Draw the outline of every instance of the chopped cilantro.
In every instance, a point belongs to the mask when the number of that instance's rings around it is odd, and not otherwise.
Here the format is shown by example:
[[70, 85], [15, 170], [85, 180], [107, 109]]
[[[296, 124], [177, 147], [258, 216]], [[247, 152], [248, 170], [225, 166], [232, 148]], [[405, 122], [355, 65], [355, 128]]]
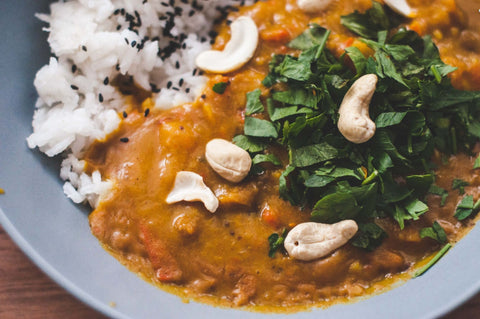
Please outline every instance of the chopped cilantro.
[[477, 213], [480, 208], [480, 200], [479, 200], [475, 203], [474, 204], [473, 196], [469, 195], [463, 197], [459, 204], [458, 204], [454, 215], [457, 219], [461, 221], [471, 216], [472, 214]]
[[212, 88], [213, 91], [218, 94], [222, 94], [224, 93], [226, 89], [229, 84], [229, 82], [219, 82], [215, 84], [214, 84]]
[[473, 168], [476, 169], [480, 168], [480, 154], [476, 159], [474, 163], [474, 164]]
[[449, 242], [443, 246], [443, 247], [427, 264], [419, 269], [414, 273], [412, 277], [414, 278], [418, 277], [422, 275], [432, 267], [435, 263], [439, 261], [452, 246]]
[[[355, 12], [342, 18], [342, 24], [355, 34], [374, 52], [368, 58], [356, 47], [347, 48], [343, 56], [337, 58], [325, 47], [330, 31], [313, 24], [301, 35], [290, 42], [289, 46], [300, 51], [295, 55], [274, 55], [269, 64], [269, 73], [262, 82], [267, 90], [260, 101], [260, 88], [248, 94], [244, 134], [236, 137], [235, 142], [258, 159], [273, 152], [271, 147], [283, 146], [288, 155], [288, 162], [279, 179], [279, 195], [291, 203], [311, 210], [311, 219], [318, 222], [333, 223], [347, 218], [356, 220], [359, 225], [359, 232], [352, 242], [356, 246], [371, 250], [380, 244], [385, 236], [384, 231], [374, 223], [376, 219], [391, 216], [403, 230], [406, 221], [414, 222], [428, 211], [425, 196], [429, 193], [441, 196], [441, 205], [445, 204], [449, 192], [435, 185], [434, 165], [430, 163], [435, 149], [448, 156], [460, 151], [471, 152], [480, 137], [480, 92], [456, 90], [447, 76], [456, 69], [441, 61], [439, 51], [429, 36], [421, 37], [414, 32], [398, 27], [400, 17], [390, 12], [379, 3], [374, 2], [372, 8], [364, 13]], [[337, 129], [338, 109], [347, 91], [358, 78], [365, 74], [377, 74], [378, 84], [369, 108], [369, 113], [377, 128], [374, 137], [366, 143], [354, 144], [346, 140]], [[463, 220], [475, 212], [473, 201], [468, 199], [457, 208], [456, 217]], [[435, 225], [423, 232], [423, 236], [443, 238], [440, 229]], [[462, 192], [466, 184], [458, 179], [452, 187]], [[354, 70], [344, 62], [347, 56], [353, 62]], [[475, 166], [480, 167], [480, 158]]]
[[251, 115], [255, 113], [259, 113], [264, 111], [264, 107], [260, 99], [261, 94], [261, 90], [259, 89], [254, 90], [254, 91], [247, 93], [246, 98], [247, 98], [246, 107], [246, 115]]
[[353, 13], [346, 16], [341, 16], [341, 23], [351, 31], [356, 34], [365, 38], [370, 39], [374, 39], [378, 36], [378, 31], [391, 29], [390, 21], [386, 14], [383, 6], [379, 3], [374, 1], [371, 9], [367, 10], [363, 15], [357, 11]]
[[452, 184], [452, 189], [456, 189], [458, 190], [460, 195], [462, 195], [465, 193], [464, 188], [464, 187], [469, 185], [469, 183], [460, 179], [453, 179]]
[[428, 237], [433, 239], [442, 244], [444, 244], [448, 241], [447, 236], [444, 230], [441, 226], [436, 220], [431, 227], [424, 228], [420, 230], [420, 234], [421, 238], [423, 238]]
[[430, 187], [428, 192], [434, 195], [442, 196], [441, 197], [441, 201], [440, 206], [444, 206], [447, 198], [448, 198], [448, 191], [434, 184], [433, 183]]
[[288, 230], [284, 229], [281, 234], [275, 233], [271, 234], [268, 238], [269, 246], [269, 252], [268, 254], [270, 258], [273, 258], [278, 250], [283, 248], [283, 244], [286, 236], [287, 235], [287, 231]]
[[385, 231], [380, 227], [374, 223], [368, 223], [366, 224], [359, 224], [359, 231], [354, 237], [352, 241], [352, 245], [369, 250], [369, 251], [373, 250], [380, 245], [382, 241], [387, 235]]

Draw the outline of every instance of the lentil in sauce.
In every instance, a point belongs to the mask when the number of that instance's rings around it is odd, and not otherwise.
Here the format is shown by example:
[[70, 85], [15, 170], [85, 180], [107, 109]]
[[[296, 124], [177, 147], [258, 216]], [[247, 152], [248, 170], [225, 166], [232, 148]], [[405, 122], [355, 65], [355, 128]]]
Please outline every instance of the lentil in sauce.
[[[205, 159], [205, 144], [213, 138], [231, 139], [242, 132], [245, 114], [246, 93], [262, 86], [272, 54], [295, 53], [285, 45], [301, 33], [313, 21], [333, 31], [327, 46], [339, 56], [347, 46], [356, 45], [367, 55], [369, 50], [340, 24], [340, 16], [358, 10], [362, 12], [371, 6], [371, 0], [335, 1], [324, 14], [308, 15], [299, 11], [294, 0], [269, 0], [258, 2], [250, 7], [244, 7], [228, 16], [231, 20], [244, 15], [250, 16], [258, 26], [261, 40], [253, 59], [240, 70], [224, 75], [209, 75], [209, 81], [202, 95], [196, 101], [165, 111], [154, 111], [148, 98], [141, 104], [133, 102], [118, 130], [105, 140], [94, 143], [86, 154], [87, 172], [99, 170], [104, 178], [114, 181], [114, 187], [102, 200], [90, 216], [91, 231], [108, 250], [130, 269], [156, 284], [169, 285], [174, 292], [184, 297], [224, 306], [254, 306], [256, 310], [279, 311], [294, 311], [310, 306], [323, 306], [384, 290], [413, 270], [416, 265], [439, 249], [439, 244], [428, 238], [421, 239], [418, 231], [436, 220], [441, 224], [451, 242], [457, 241], [473, 221], [460, 222], [452, 215], [459, 200], [458, 191], [451, 188], [453, 178], [463, 179], [471, 185], [480, 185], [480, 176], [472, 169], [474, 157], [460, 154], [451, 157], [447, 164], [442, 164], [440, 153], [433, 159], [438, 165], [436, 184], [448, 190], [450, 194], [444, 206], [440, 206], [440, 196], [428, 196], [429, 213], [422, 215], [418, 223], [408, 223], [402, 231], [393, 219], [385, 218], [376, 221], [389, 234], [382, 245], [371, 253], [348, 244], [324, 258], [309, 262], [298, 261], [280, 253], [273, 258], [268, 256], [268, 235], [310, 220], [308, 208], [303, 210], [278, 197], [278, 180], [282, 170], [277, 167], [268, 167], [262, 175], [248, 177], [239, 184], [228, 183], [212, 170]], [[444, 61], [459, 68], [451, 78], [456, 87], [469, 90], [480, 88], [480, 56], [476, 44], [462, 45], [459, 36], [466, 27], [461, 20], [462, 14], [452, 0], [421, 1], [411, 0], [410, 4], [418, 10], [417, 18], [410, 19], [407, 26], [421, 34], [433, 34]], [[170, 205], [165, 202], [178, 171], [193, 171], [201, 176], [221, 202], [219, 208], [213, 215], [199, 202], [182, 202]], [[229, 39], [228, 23], [218, 26], [219, 34], [213, 47], [221, 49]], [[228, 86], [223, 94], [214, 93], [211, 88], [217, 82], [227, 82]], [[479, 198], [478, 187], [466, 186], [465, 192]], [[287, 155], [279, 149], [277, 153], [282, 162], [286, 163]]]

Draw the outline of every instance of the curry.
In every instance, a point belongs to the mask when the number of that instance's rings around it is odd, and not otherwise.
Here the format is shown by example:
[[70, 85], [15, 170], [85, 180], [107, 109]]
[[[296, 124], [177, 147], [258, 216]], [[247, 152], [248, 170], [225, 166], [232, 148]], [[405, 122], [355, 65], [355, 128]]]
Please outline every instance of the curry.
[[[451, 156], [446, 163], [438, 151], [432, 160], [438, 165], [435, 183], [450, 193], [444, 204], [437, 195], [427, 195], [429, 210], [417, 223], [407, 223], [402, 231], [393, 218], [381, 218], [376, 221], [389, 235], [374, 251], [366, 251], [350, 244], [345, 245], [324, 258], [308, 262], [295, 260], [284, 254], [269, 255], [268, 235], [310, 220], [309, 208], [298, 207], [279, 197], [279, 178], [283, 168], [266, 163], [262, 174], [249, 176], [240, 183], [234, 184], [223, 179], [209, 166], [205, 157], [205, 145], [215, 137], [230, 141], [244, 130], [246, 94], [258, 88], [265, 92], [262, 82], [269, 72], [268, 66], [273, 54], [297, 54], [286, 44], [302, 33], [310, 23], [316, 23], [333, 31], [326, 46], [337, 56], [341, 56], [346, 48], [355, 45], [367, 56], [370, 49], [340, 23], [340, 17], [356, 10], [363, 12], [371, 7], [371, 0], [335, 1], [325, 13], [310, 15], [298, 10], [295, 0], [269, 0], [258, 2], [250, 7], [242, 7], [228, 16], [229, 22], [240, 16], [250, 16], [259, 28], [260, 42], [254, 56], [248, 64], [239, 70], [225, 75], [208, 74], [209, 81], [201, 96], [196, 101], [165, 111], [154, 111], [150, 100], [143, 98], [139, 104], [134, 98], [118, 130], [105, 140], [94, 143], [85, 156], [88, 172], [99, 170], [104, 178], [114, 181], [114, 187], [100, 202], [90, 216], [91, 230], [106, 249], [130, 269], [150, 281], [187, 298], [224, 306], [253, 306], [255, 310], [292, 311], [311, 306], [327, 306], [333, 303], [371, 294], [387, 289], [396, 281], [407, 278], [413, 269], [439, 249], [439, 244], [433, 240], [421, 237], [418, 231], [438, 220], [450, 242], [456, 242], [474, 222], [470, 219], [461, 222], [453, 216], [460, 194], [451, 187], [453, 179], [462, 179], [470, 185], [480, 185], [480, 175], [472, 168], [476, 157], [462, 154]], [[418, 17], [408, 20], [406, 26], [422, 35], [432, 34], [444, 61], [459, 68], [451, 77], [455, 87], [469, 90], [480, 89], [480, 59], [477, 42], [464, 40], [480, 36], [474, 30], [466, 31], [465, 17], [452, 0], [416, 1], [410, 2], [418, 11]], [[212, 214], [199, 202], [165, 203], [179, 171], [191, 171], [200, 175], [219, 200], [219, 209]], [[222, 49], [229, 40], [229, 23], [225, 22], [219, 28], [214, 48]], [[274, 151], [284, 166], [288, 160], [288, 154], [280, 148]], [[220, 82], [229, 83], [222, 94], [213, 91], [211, 87]], [[465, 186], [464, 191], [477, 199], [479, 190], [474, 186]]]

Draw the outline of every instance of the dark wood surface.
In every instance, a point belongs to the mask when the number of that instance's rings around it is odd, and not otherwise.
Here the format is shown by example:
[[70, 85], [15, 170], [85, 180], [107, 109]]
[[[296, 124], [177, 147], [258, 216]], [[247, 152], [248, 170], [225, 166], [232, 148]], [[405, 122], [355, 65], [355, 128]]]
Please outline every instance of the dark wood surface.
[[[76, 299], [50, 279], [21, 252], [0, 226], [0, 319], [85, 319], [105, 319], [107, 318], [82, 303]], [[441, 319], [453, 319], [480, 318], [480, 293], [451, 313]]]

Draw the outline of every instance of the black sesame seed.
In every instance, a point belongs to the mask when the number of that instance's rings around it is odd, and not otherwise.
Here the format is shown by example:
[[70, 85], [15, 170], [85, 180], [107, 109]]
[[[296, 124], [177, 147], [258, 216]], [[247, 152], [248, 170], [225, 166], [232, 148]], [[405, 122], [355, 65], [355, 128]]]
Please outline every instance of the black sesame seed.
[[87, 47], [84, 45], [81, 47], [83, 51], [87, 52]]
[[117, 25], [116, 29], [117, 31], [121, 30], [122, 26], [121, 25]]
[[77, 67], [74, 63], [71, 68], [72, 73], [75, 73], [77, 71]]
[[123, 111], [123, 115], [122, 113], [123, 117], [123, 118], [127, 118], [128, 115], [126, 111]]
[[176, 87], [172, 87], [171, 89], [176, 91], [180, 91], [180, 89]]
[[107, 76], [104, 80], [104, 82], [103, 80], [104, 85], [108, 85], [109, 83], [109, 77]]
[[167, 89], [170, 89], [173, 83], [170, 81], [168, 81], [167, 84]]
[[71, 88], [74, 90], [78, 90], [79, 88], [75, 85], [71, 85]]
[[180, 87], [183, 86], [184, 82], [184, 80], [182, 77], [179, 81], [179, 83], [178, 83]]
[[206, 97], [205, 93], [204, 95], [203, 93], [201, 96], [202, 99], [205, 99]]
[[120, 70], [120, 66], [118, 63], [115, 67], [115, 68], [118, 72]]
[[120, 9], [116, 9], [114, 12], [114, 15], [118, 15], [120, 13]]
[[144, 115], [146, 118], [149, 114], [150, 113], [150, 109], [148, 108], [144, 111]]
[[165, 2], [161, 2], [161, 5], [167, 7], [169, 6], [169, 4]]
[[126, 38], [124, 38], [125, 41], [128, 46], [129, 44], [129, 40]]
[[134, 47], [138, 44], [137, 43], [136, 41], [132, 41], [131, 46]]
[[179, 69], [180, 68], [180, 64], [179, 61], [176, 61], [175, 66], [176, 69]]
[[120, 141], [124, 143], [125, 143], [129, 142], [129, 138], [125, 137], [123, 138], [121, 138]]
[[103, 103], [104, 99], [103, 95], [100, 93], [99, 96], [99, 102], [102, 103]]

